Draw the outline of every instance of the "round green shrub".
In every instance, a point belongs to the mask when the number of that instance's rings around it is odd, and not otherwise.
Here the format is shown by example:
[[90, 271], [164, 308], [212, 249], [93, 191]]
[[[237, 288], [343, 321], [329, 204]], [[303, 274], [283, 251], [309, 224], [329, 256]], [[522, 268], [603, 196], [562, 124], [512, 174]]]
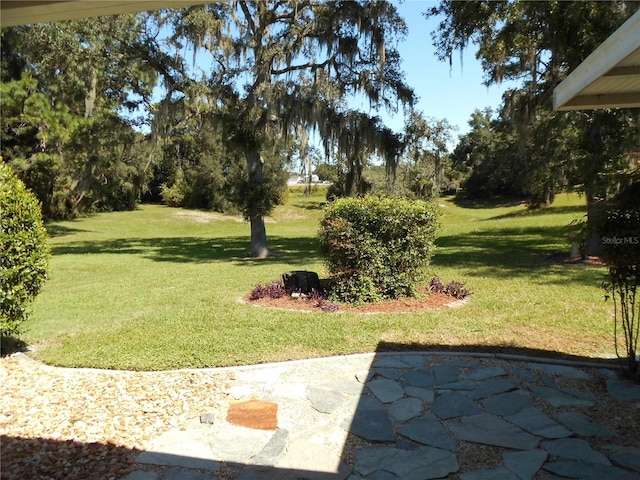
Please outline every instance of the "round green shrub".
[[48, 236], [42, 221], [41, 207], [34, 194], [25, 187], [9, 166], [0, 160], [0, 324], [3, 336], [19, 334], [19, 326], [27, 317], [27, 308], [38, 293], [47, 275], [46, 271], [50, 254], [50, 249], [47, 243]]
[[438, 212], [434, 204], [430, 202], [370, 196], [362, 198], [342, 198], [328, 205], [321, 220], [319, 235], [321, 250], [332, 279], [332, 299], [353, 303], [362, 303], [415, 295], [418, 283], [424, 279], [425, 268], [433, 256], [438, 227]]

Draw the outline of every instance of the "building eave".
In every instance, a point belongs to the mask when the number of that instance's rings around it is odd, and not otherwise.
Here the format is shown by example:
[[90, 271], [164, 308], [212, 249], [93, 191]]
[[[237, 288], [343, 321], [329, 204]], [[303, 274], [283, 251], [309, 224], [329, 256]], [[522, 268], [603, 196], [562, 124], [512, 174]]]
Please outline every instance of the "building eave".
[[210, 3], [206, 0], [1, 0], [0, 5], [0, 25], [3, 27], [78, 19], [82, 18], [112, 15], [158, 10], [166, 8], [180, 8], [195, 4]]
[[604, 108], [631, 108], [640, 107], [640, 9], [631, 17], [590, 55], [554, 89], [554, 96], [553, 101], [555, 110], [574, 110]]

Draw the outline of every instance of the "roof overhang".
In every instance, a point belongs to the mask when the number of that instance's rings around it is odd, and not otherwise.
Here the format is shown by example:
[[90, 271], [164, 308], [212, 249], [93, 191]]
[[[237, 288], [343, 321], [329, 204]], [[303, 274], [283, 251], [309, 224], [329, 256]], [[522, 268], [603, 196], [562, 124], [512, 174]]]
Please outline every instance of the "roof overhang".
[[555, 110], [575, 110], [605, 108], [629, 108], [640, 107], [640, 9], [631, 17], [589, 56], [554, 89], [553, 104]]
[[158, 10], [166, 8], [180, 8], [195, 4], [210, 3], [211, 0], [0, 0], [0, 26], [4, 27], [83, 18]]

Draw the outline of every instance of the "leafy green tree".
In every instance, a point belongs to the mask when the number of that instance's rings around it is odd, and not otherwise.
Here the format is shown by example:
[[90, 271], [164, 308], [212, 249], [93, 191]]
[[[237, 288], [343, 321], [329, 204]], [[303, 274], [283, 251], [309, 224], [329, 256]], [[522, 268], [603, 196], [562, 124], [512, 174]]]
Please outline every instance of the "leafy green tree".
[[466, 194], [471, 197], [489, 197], [497, 195], [505, 195], [528, 199], [530, 207], [540, 207], [549, 205], [557, 192], [580, 182], [576, 180], [576, 164], [578, 156], [577, 138], [577, 129], [574, 123], [564, 121], [565, 116], [556, 116], [549, 112], [541, 111], [537, 118], [530, 123], [525, 132], [521, 132], [503, 111], [498, 118], [493, 118], [490, 109], [483, 112], [475, 111], [469, 123], [472, 129], [469, 133], [462, 137], [454, 152], [455, 163], [467, 171], [469, 175], [464, 184]]
[[3, 83], [0, 87], [0, 104], [3, 114], [0, 120], [2, 128], [3, 141], [0, 150], [4, 159], [12, 165], [19, 172], [21, 177], [42, 203], [45, 216], [55, 216], [57, 202], [64, 203], [64, 199], [60, 199], [60, 194], [67, 182], [67, 178], [59, 178], [63, 164], [62, 147], [68, 140], [77, 126], [76, 120], [65, 106], [52, 103], [45, 93], [39, 92], [37, 80], [29, 74], [24, 74], [21, 79]]
[[3, 112], [1, 153], [42, 202], [46, 217], [69, 217], [94, 209], [111, 209], [132, 208], [148, 184], [152, 152], [143, 146], [144, 138], [136, 134], [129, 120], [125, 120], [123, 113], [150, 97], [158, 73], [141, 57], [140, 52], [147, 47], [140, 17], [124, 15], [50, 24], [30, 25], [3, 30], [2, 55], [8, 59], [2, 63], [2, 108]]
[[400, 58], [392, 43], [405, 32], [407, 27], [389, 2], [343, 1], [316, 2], [312, 1], [261, 1], [218, 3], [168, 14], [166, 20], [173, 23], [175, 46], [189, 42], [198, 51], [208, 52], [214, 65], [207, 75], [208, 96], [213, 97], [220, 107], [215, 113], [224, 128], [224, 137], [244, 154], [246, 165], [248, 202], [242, 208], [251, 225], [251, 257], [264, 257], [268, 255], [267, 240], [264, 217], [275, 204], [260, 196], [268, 191], [266, 172], [266, 152], [273, 148], [277, 137], [285, 139], [301, 125], [315, 129], [325, 141], [326, 149], [336, 145], [354, 165], [352, 179], [347, 179], [346, 188], [357, 187], [358, 161], [344, 131], [352, 126], [357, 116], [339, 113], [341, 102], [349, 95], [362, 94], [373, 104], [394, 108], [398, 100], [411, 103], [413, 93], [404, 83], [399, 68]]
[[553, 201], [557, 192], [573, 188], [576, 184], [572, 179], [580, 170], [577, 163], [579, 154], [578, 142], [579, 130], [574, 122], [570, 120], [573, 115], [559, 115], [546, 110], [540, 112], [536, 120], [531, 123], [529, 142], [525, 149], [523, 165], [525, 174], [523, 178], [523, 193], [527, 196], [530, 208], [548, 207]]
[[361, 196], [369, 192], [373, 185], [364, 175], [365, 170], [372, 166], [372, 162], [375, 156], [384, 163], [387, 176], [395, 170], [400, 159], [403, 146], [401, 138], [382, 123], [381, 119], [355, 110], [348, 110], [344, 112], [325, 111], [324, 117], [330, 119], [329, 130], [324, 132], [323, 139], [326, 157], [333, 157], [337, 167], [338, 178], [327, 194], [331, 197]]
[[576, 178], [575, 165], [580, 156], [581, 183], [589, 208], [600, 198], [596, 186], [609, 164], [615, 164], [630, 150], [638, 148], [638, 131], [637, 112], [606, 112], [560, 113], [552, 111], [552, 90], [639, 7], [638, 2], [528, 2], [524, 1], [504, 2], [457, 2], [445, 0], [429, 11], [426, 15], [443, 15], [444, 19], [434, 34], [439, 59], [452, 62], [454, 53], [473, 43], [483, 64], [486, 85], [508, 80], [520, 81], [522, 86], [509, 92], [505, 97], [501, 119], [510, 122], [515, 135], [512, 148], [524, 181], [521, 190], [531, 198], [532, 205], [545, 205], [551, 201], [555, 192], [565, 184], [568, 178]]
[[189, 208], [208, 209], [226, 213], [237, 213], [238, 209], [232, 202], [232, 177], [236, 173], [238, 153], [224, 147], [223, 140], [218, 130], [205, 115], [188, 115], [175, 125], [164, 139], [162, 147], [163, 159], [158, 163], [157, 182], [161, 188], [163, 201], [172, 206], [180, 206]]
[[466, 177], [462, 184], [465, 195], [471, 198], [489, 198], [497, 195], [522, 196], [522, 192], [518, 186], [519, 171], [511, 165], [515, 157], [512, 153], [513, 131], [506, 123], [494, 118], [491, 108], [481, 111], [477, 110], [472, 114], [468, 123], [472, 130], [461, 137], [452, 155], [453, 167], [462, 172]]
[[544, 104], [550, 105], [553, 89], [566, 75], [576, 67], [638, 8], [638, 2], [627, 1], [613, 2], [581, 1], [555, 2], [528, 2], [524, 1], [502, 2], [483, 1], [473, 2], [458, 2], [451, 0], [444, 0], [425, 14], [445, 16], [433, 36], [439, 59], [452, 63], [454, 54], [474, 43], [485, 72], [484, 82], [488, 85], [509, 79], [522, 82], [528, 95], [525, 103], [519, 105], [524, 114], [535, 114], [535, 107]]
[[318, 176], [320, 181], [325, 181], [334, 183], [338, 180], [338, 176], [337, 167], [326, 162], [321, 162], [315, 167], [315, 172]]
[[429, 198], [438, 195], [445, 187], [445, 166], [448, 156], [448, 143], [452, 140], [453, 126], [445, 119], [438, 119], [425, 118], [422, 112], [413, 111], [407, 117], [403, 139], [404, 156], [403, 154], [402, 183], [418, 198]]
[[168, 205], [192, 208], [203, 208], [232, 214], [248, 212], [248, 205], [260, 201], [267, 212], [282, 201], [288, 178], [285, 169], [292, 161], [292, 157], [300, 155], [298, 142], [286, 142], [277, 134], [261, 154], [266, 179], [262, 187], [253, 189], [242, 158], [244, 153], [229, 136], [228, 123], [220, 120], [225, 114], [222, 106], [209, 106], [206, 101], [198, 101], [186, 96], [167, 104], [167, 115], [170, 121], [164, 124], [162, 138], [163, 160], [157, 165], [155, 182], [160, 189], [162, 198]]

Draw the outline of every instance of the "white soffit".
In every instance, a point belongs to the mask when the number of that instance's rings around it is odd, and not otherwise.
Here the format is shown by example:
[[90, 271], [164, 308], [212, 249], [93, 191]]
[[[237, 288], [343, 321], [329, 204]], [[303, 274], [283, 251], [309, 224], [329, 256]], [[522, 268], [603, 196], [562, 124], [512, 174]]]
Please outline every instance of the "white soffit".
[[206, 0], [62, 0], [0, 0], [0, 25], [3, 27], [78, 19], [82, 18], [157, 10], [165, 8], [180, 8], [195, 4], [210, 3]]
[[640, 107], [640, 9], [631, 17], [589, 56], [554, 89], [553, 104], [555, 110], [575, 110], [605, 108], [629, 108]]

